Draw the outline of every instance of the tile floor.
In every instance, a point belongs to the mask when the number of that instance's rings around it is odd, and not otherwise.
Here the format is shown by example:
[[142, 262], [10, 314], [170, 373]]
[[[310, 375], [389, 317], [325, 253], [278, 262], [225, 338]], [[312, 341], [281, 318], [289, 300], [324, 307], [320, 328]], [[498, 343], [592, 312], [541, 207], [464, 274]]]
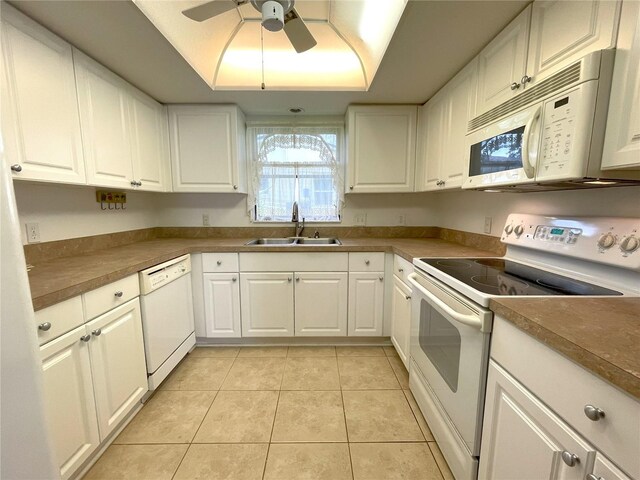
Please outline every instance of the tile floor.
[[392, 480], [440, 480], [453, 478], [408, 387], [408, 373], [392, 347], [202, 347], [193, 351], [176, 369], [87, 474], [84, 479], [177, 480], [197, 479], [226, 480]]

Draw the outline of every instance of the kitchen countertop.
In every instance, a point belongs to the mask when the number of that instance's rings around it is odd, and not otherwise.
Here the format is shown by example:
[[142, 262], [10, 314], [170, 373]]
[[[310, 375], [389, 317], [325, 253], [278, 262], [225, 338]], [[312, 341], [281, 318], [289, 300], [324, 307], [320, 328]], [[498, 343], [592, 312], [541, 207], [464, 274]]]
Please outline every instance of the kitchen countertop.
[[558, 298], [505, 298], [491, 299], [490, 307], [494, 312], [540, 341], [640, 400], [640, 298], [586, 298], [582, 297]]

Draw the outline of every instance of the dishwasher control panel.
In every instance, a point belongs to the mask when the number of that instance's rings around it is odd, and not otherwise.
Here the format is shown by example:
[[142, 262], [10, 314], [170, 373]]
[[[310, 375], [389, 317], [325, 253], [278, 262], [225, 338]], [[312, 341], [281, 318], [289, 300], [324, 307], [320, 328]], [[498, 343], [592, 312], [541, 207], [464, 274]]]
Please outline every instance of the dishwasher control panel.
[[142, 295], [147, 294], [182, 276], [191, 273], [191, 268], [190, 255], [184, 255], [141, 271], [139, 274], [140, 284], [140, 290]]

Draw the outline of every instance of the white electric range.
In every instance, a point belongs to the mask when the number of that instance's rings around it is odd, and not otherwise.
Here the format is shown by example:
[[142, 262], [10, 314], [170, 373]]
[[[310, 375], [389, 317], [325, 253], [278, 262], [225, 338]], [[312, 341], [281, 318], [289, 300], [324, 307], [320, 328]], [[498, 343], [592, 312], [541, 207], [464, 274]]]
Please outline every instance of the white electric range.
[[408, 277], [414, 288], [412, 299], [411, 352], [410, 386], [455, 477], [459, 480], [475, 480], [477, 476], [485, 390], [493, 315], [489, 308], [490, 300], [497, 297], [602, 296], [640, 296], [640, 219], [624, 218], [573, 218], [518, 214], [510, 214], [500, 240], [508, 246], [505, 256], [498, 258], [414, 258], [415, 272]]

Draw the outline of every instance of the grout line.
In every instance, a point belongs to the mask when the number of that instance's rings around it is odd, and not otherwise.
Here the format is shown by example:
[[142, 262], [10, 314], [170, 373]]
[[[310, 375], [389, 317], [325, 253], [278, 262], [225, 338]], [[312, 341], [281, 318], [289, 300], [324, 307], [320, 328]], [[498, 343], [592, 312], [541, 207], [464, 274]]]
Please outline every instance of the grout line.
[[[270, 449], [272, 442], [273, 433], [277, 416], [281, 391], [278, 391], [278, 396], [276, 404], [276, 408], [274, 413], [274, 417], [272, 422], [272, 426], [270, 434], [269, 441], [267, 448], [267, 452], [265, 458], [263, 469], [262, 479], [264, 480], [264, 477], [266, 473], [266, 469], [269, 456]], [[284, 376], [284, 371], [283, 374]]]
[[349, 431], [348, 429], [346, 415], [344, 397], [344, 391], [341, 389], [340, 391], [342, 403], [343, 416], [344, 420], [346, 437], [347, 439], [347, 447], [349, 455], [349, 459], [350, 463], [352, 480], [356, 479], [354, 476], [353, 463], [351, 453], [349, 435]]
[[171, 478], [173, 480], [184, 460], [185, 459], [188, 452], [191, 447], [191, 444], [188, 444], [186, 449], [177, 466]]
[[430, 444], [435, 442], [437, 446], [437, 444], [434, 440], [433, 442], [427, 442], [427, 446], [434, 460], [443, 480], [444, 480], [445, 476], [445, 475], [439, 463], [436, 458], [436, 456]]

